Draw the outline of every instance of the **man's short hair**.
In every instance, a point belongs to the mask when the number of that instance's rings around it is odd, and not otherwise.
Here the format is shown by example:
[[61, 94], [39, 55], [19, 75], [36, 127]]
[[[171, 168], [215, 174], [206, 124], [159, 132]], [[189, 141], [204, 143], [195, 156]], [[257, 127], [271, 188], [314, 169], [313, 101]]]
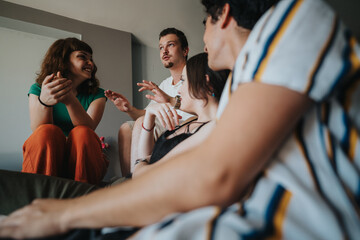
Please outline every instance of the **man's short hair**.
[[233, 16], [239, 26], [251, 30], [262, 15], [272, 6], [276, 4], [280, 0], [202, 0], [202, 4], [205, 6], [205, 10], [207, 14], [211, 16], [211, 19], [213, 23], [217, 22], [218, 18], [222, 13], [223, 7], [227, 2], [230, 6], [230, 15]]
[[[178, 38], [180, 42], [181, 46], [182, 49], [185, 50], [188, 48], [188, 42], [186, 37], [185, 34], [181, 31], [177, 29], [172, 27], [173, 28], [167, 28], [161, 31], [159, 35], [159, 41], [160, 39], [160, 38], [165, 36], [169, 34], [175, 34]], [[187, 58], [189, 56], [186, 56], [186, 60]]]

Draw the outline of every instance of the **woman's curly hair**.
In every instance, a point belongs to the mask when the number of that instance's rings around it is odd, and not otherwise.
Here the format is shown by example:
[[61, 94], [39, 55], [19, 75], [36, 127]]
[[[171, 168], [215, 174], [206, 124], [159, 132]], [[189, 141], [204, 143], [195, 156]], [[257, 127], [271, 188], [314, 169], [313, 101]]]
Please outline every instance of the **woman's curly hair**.
[[[46, 76], [47, 76], [53, 73], [57, 74], [58, 70], [65, 78], [69, 77], [70, 70], [70, 54], [75, 51], [83, 51], [92, 54], [93, 52], [91, 47], [86, 43], [76, 38], [68, 38], [64, 39], [60, 39], [54, 42], [50, 47], [45, 55], [42, 63], [40, 72], [37, 75], [36, 82], [41, 86]], [[88, 94], [94, 94], [98, 91], [99, 85], [99, 81], [95, 75], [97, 71], [97, 68], [94, 62], [94, 68], [92, 72], [91, 77], [79, 85], [77, 89], [79, 93]]]

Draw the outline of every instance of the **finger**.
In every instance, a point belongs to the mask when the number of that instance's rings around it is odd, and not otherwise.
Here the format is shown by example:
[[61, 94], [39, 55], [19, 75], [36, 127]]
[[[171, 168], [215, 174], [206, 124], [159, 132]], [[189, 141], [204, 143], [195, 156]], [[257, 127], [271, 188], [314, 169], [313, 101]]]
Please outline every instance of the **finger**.
[[175, 120], [176, 125], [179, 125], [179, 120], [181, 117], [182, 116], [178, 115], [177, 111], [173, 108], [171, 108], [171, 111], [173, 115], [173, 119]]
[[137, 86], [141, 86], [142, 88], [139, 89], [139, 91], [150, 90], [155, 89], [153, 88], [158, 89], [158, 86], [154, 83], [150, 81], [143, 80], [143, 83], [137, 83]]
[[116, 98], [112, 92], [105, 92], [105, 95], [108, 99], [113, 100], [113, 98]]
[[155, 100], [155, 96], [151, 95], [145, 95], [146, 98], [151, 100]]
[[171, 123], [173, 128], [174, 129], [176, 125], [179, 125], [178, 119], [177, 117], [178, 115], [176, 110], [172, 107], [170, 103], [166, 103], [165, 105], [166, 105], [168, 109], [167, 110], [168, 115], [170, 118]]
[[59, 71], [58, 71], [56, 76], [58, 77], [56, 78], [62, 78], [61, 72]]
[[105, 90], [105, 93], [104, 91], [105, 96], [109, 98], [109, 96], [113, 95], [112, 94], [112, 91], [110, 90]]
[[157, 84], [154, 83], [150, 81], [149, 85], [150, 84], [153, 88], [158, 88]]
[[62, 101], [65, 96], [72, 90], [72, 85], [70, 85], [66, 87], [55, 93], [57, 94], [54, 94], [54, 99], [56, 99], [58, 101]]
[[173, 114], [171, 109], [168, 109], [167, 112], [167, 116], [168, 114], [169, 121], [171, 125], [171, 128], [174, 129], [175, 129], [175, 127], [177, 124], [175, 119], [174, 114]]
[[49, 88], [53, 88], [59, 85], [63, 84], [68, 81], [72, 81], [65, 78], [59, 78], [57, 79], [55, 81], [55, 79], [51, 82], [47, 84], [48, 89]]
[[137, 86], [149, 86], [149, 84], [147, 83], [137, 83]]
[[17, 237], [13, 235], [18, 232], [18, 227], [16, 226], [1, 226], [0, 229], [0, 237], [8, 238], [9, 237]]
[[67, 80], [64, 82], [61, 81], [61, 83], [57, 85], [56, 85], [51, 89], [51, 93], [55, 94], [63, 89], [70, 87], [71, 90], [72, 86], [72, 82], [71, 80]]
[[53, 74], [46, 76], [42, 84], [44, 85], [47, 84], [53, 80], [54, 76], [54, 74]]
[[112, 92], [112, 95], [118, 97], [116, 98], [128, 99], [123, 95], [119, 93], [113, 92]]
[[112, 102], [116, 103], [114, 102], [118, 100], [118, 96], [117, 98], [116, 96], [112, 94], [113, 95], [109, 96], [109, 98]]
[[141, 92], [147, 90], [151, 90], [146, 87], [142, 87], [137, 91]]
[[137, 85], [148, 89], [153, 89], [154, 87], [155, 86], [148, 84], [140, 83]]
[[122, 104], [127, 101], [126, 100], [126, 99], [119, 97], [113, 96], [111, 99], [115, 105]]
[[163, 117], [161, 113], [157, 112], [156, 114], [155, 112], [156, 117], [157, 117], [161, 124], [164, 128], [167, 128], [167, 126], [164, 120], [163, 121]]
[[173, 117], [169, 117], [170, 110], [167, 108], [165, 108], [160, 111], [160, 112], [164, 121], [166, 124], [168, 129], [171, 130], [173, 129], [173, 125], [171, 120], [172, 118]]
[[136, 84], [139, 86], [150, 86], [150, 81], [144, 80], [141, 82]]

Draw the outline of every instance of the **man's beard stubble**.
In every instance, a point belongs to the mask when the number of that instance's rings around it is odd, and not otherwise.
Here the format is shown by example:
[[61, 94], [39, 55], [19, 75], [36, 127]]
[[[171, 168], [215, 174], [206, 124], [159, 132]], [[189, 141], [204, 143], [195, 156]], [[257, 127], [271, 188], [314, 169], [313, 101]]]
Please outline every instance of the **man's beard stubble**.
[[164, 64], [164, 66], [165, 68], [169, 68], [173, 67], [174, 63], [172, 62], [171, 62]]

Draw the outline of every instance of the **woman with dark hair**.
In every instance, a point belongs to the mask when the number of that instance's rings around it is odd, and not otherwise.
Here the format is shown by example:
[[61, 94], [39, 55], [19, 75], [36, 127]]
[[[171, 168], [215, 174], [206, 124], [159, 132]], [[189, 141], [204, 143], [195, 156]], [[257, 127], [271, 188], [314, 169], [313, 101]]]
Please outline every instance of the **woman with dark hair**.
[[[195, 147], [205, 139], [215, 125], [215, 118], [219, 100], [229, 72], [227, 70], [215, 72], [208, 67], [208, 63], [207, 53], [201, 53], [194, 56], [187, 61], [182, 73], [182, 84], [178, 92], [181, 99], [180, 110], [196, 115], [197, 117], [185, 122], [181, 125], [177, 126], [179, 117], [174, 107], [169, 103], [158, 103], [150, 105], [147, 109], [142, 124], [142, 131], [140, 136], [137, 156], [131, 158], [137, 160], [132, 163], [133, 177], [150, 168], [150, 164], [154, 163], [161, 159], [163, 161], [175, 155]], [[154, 144], [153, 137], [154, 131], [152, 131], [155, 124], [155, 117], [169, 130], [162, 134]]]
[[98, 184], [102, 179], [106, 171], [108, 163], [103, 156], [99, 138], [94, 131], [100, 122], [104, 111], [106, 99], [103, 89], [99, 88], [99, 82], [95, 76], [97, 68], [92, 59], [92, 48], [84, 42], [75, 38], [68, 38], [55, 41], [50, 47], [45, 56], [35, 84], [31, 86], [28, 94], [29, 98], [30, 122], [33, 133], [25, 142], [23, 148], [23, 172], [34, 173], [63, 177], [94, 184]]

